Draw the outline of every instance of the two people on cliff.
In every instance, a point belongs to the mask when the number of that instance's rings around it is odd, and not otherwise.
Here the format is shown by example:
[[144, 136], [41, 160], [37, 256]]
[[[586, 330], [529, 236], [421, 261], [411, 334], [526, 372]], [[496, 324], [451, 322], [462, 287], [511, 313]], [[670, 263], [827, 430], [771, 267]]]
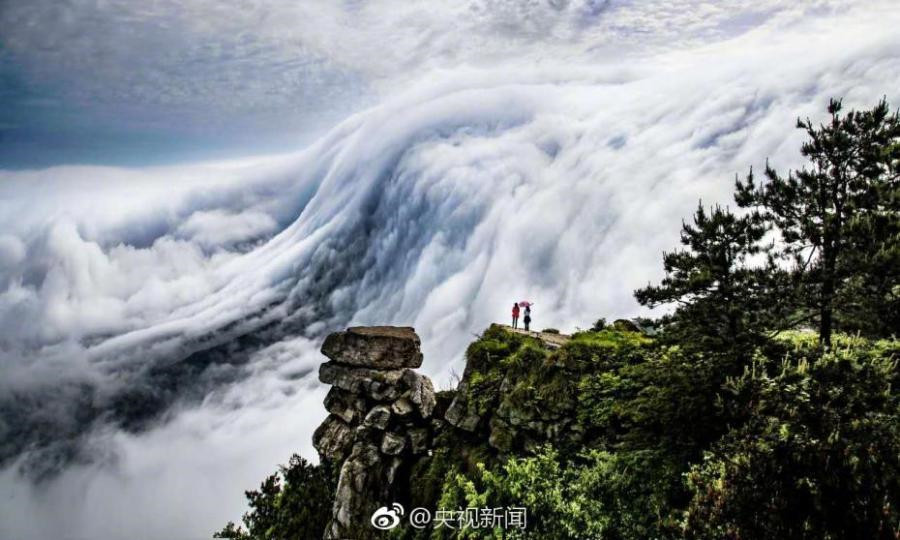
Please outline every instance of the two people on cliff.
[[520, 304], [524, 306], [524, 313], [523, 322], [525, 331], [529, 331], [529, 328], [531, 320], [531, 304], [528, 302], [518, 302], [513, 304], [512, 313], [512, 328], [518, 328], [518, 324], [520, 313]]

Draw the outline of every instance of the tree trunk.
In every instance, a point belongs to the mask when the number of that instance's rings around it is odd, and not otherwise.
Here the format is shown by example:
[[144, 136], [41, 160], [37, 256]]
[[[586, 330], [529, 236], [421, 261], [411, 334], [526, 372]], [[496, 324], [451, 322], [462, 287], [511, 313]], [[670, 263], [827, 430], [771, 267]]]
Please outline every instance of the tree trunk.
[[835, 256], [832, 249], [830, 249], [824, 253], [824, 263], [821, 295], [820, 302], [820, 326], [819, 330], [820, 338], [820, 344], [826, 348], [830, 348], [833, 328], [833, 303], [835, 288]]
[[[832, 316], [832, 308], [830, 299], [826, 301], [824, 297], [829, 294], [825, 289], [823, 283], [823, 304], [820, 309], [820, 342], [823, 347], [827, 348], [831, 348], [831, 339], [833, 323]], [[833, 287], [831, 291], [833, 293]]]

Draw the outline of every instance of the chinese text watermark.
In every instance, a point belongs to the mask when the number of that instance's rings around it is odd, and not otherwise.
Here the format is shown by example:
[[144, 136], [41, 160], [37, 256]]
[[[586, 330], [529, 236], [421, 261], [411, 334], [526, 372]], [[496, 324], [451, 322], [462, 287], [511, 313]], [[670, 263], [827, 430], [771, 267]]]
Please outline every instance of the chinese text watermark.
[[398, 503], [393, 503], [390, 507], [385, 506], [378, 509], [372, 514], [371, 522], [374, 527], [383, 530], [392, 529], [400, 524], [405, 516], [408, 521], [409, 525], [415, 528], [422, 529], [430, 526], [435, 529], [441, 528], [460, 529], [527, 529], [527, 509], [523, 507], [501, 507], [487, 508], [471, 507], [455, 509], [438, 509], [433, 513], [428, 509], [420, 507], [413, 508], [407, 516], [404, 507]]

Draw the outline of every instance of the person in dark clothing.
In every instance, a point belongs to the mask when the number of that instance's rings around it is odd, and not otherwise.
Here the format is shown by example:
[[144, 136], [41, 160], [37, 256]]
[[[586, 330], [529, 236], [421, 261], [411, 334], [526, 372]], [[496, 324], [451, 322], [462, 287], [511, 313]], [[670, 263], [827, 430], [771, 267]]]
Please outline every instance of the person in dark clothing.
[[513, 328], [517, 328], [520, 311], [518, 303], [514, 303], [512, 310], [512, 326]]
[[529, 332], [529, 326], [531, 321], [531, 317], [530, 315], [531, 311], [530, 306], [526, 306], [525, 308], [523, 321], [524, 323], [524, 329]]

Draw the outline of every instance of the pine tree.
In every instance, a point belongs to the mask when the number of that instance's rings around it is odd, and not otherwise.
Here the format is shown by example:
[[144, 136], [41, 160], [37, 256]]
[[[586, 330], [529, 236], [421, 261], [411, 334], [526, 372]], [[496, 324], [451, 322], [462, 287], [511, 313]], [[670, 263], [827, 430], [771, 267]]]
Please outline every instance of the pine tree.
[[831, 122], [816, 127], [810, 120], [798, 121], [797, 127], [806, 131], [809, 138], [800, 150], [810, 162], [809, 166], [782, 176], [767, 164], [765, 171], [767, 182], [757, 187], [752, 172], [744, 182], [736, 181], [738, 206], [757, 209], [762, 217], [777, 227], [783, 241], [782, 256], [793, 261], [799, 287], [800, 306], [818, 321], [820, 343], [830, 347], [836, 312], [848, 320], [853, 312], [865, 317], [867, 325], [886, 333], [884, 317], [896, 312], [898, 301], [898, 229], [898, 181], [900, 174], [900, 122], [897, 112], [892, 115], [884, 99], [870, 111], [854, 112], [841, 116], [841, 102], [832, 100], [827, 108]]
[[681, 243], [686, 249], [662, 254], [666, 275], [659, 286], [651, 286], [635, 291], [635, 296], [640, 304], [651, 307], [673, 304], [677, 305], [676, 312], [667, 318], [668, 334], [674, 337], [686, 337], [692, 342], [716, 349], [731, 348], [762, 332], [766, 318], [759, 315], [764, 312], [766, 284], [764, 271], [750, 266], [748, 259], [763, 252], [761, 241], [767, 231], [756, 213], [740, 217], [718, 206], [707, 212], [700, 203], [691, 223], [682, 223]]

